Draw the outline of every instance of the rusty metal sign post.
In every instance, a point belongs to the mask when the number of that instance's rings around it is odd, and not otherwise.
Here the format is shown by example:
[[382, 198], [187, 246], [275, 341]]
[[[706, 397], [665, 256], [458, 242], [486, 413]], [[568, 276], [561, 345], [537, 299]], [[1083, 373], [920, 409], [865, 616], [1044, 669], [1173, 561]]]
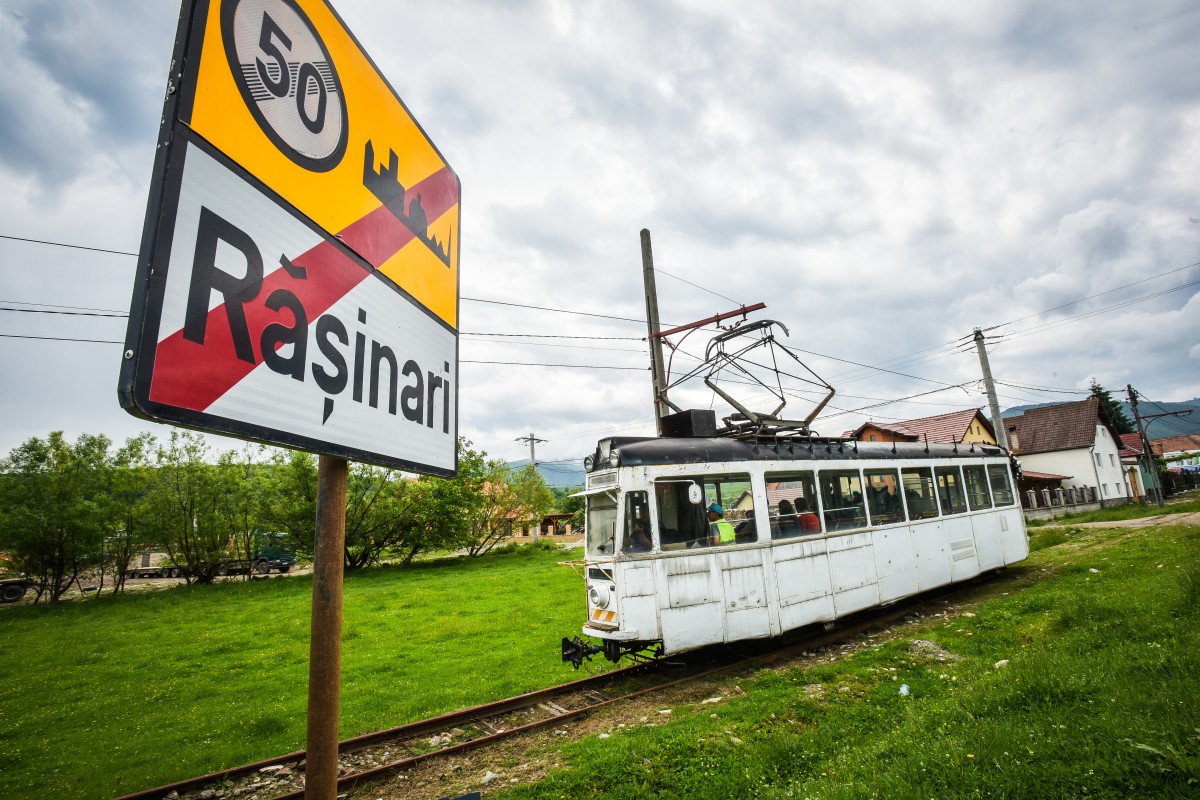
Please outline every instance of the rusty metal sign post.
[[330, 800], [336, 796], [345, 499], [348, 459], [448, 478], [457, 473], [458, 325], [461, 185], [457, 176], [327, 0], [184, 0], [173, 53], [118, 387], [120, 404], [137, 417], [319, 454], [321, 460], [313, 595], [306, 797]]

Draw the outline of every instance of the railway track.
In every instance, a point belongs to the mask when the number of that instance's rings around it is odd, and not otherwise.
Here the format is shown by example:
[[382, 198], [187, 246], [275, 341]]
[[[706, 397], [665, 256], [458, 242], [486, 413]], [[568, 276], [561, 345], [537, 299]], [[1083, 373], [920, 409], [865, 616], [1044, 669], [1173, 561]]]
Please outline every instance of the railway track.
[[[961, 585], [930, 593], [881, 609], [876, 607], [839, 620], [836, 628], [822, 629], [820, 625], [782, 640], [752, 641], [695, 651], [671, 661], [635, 665], [534, 692], [347, 739], [339, 743], [339, 793], [400, 773], [434, 759], [446, 759], [519, 735], [547, 728], [559, 728], [596, 711], [694, 681], [789, 659], [882, 629], [965, 587]], [[204, 790], [219, 789], [222, 797], [251, 797], [296, 800], [303, 798], [304, 750], [127, 795], [117, 800], [156, 800], [218, 797]]]

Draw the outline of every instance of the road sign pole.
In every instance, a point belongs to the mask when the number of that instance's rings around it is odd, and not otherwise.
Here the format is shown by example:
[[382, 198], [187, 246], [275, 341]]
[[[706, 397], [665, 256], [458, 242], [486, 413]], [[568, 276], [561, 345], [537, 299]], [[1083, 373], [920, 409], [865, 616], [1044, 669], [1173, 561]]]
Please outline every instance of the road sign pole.
[[338, 728], [340, 704], [340, 669], [346, 500], [348, 462], [344, 458], [322, 455], [319, 459], [311, 627], [306, 766], [305, 771], [305, 800], [334, 800], [337, 795], [338, 761]]

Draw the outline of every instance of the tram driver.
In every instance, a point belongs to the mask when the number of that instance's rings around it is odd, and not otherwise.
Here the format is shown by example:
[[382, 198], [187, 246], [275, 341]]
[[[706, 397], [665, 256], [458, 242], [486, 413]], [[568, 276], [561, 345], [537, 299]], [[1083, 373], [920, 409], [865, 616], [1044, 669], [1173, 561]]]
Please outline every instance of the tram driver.
[[709, 523], [711, 544], [715, 546], [733, 544], [736, 539], [736, 533], [733, 525], [724, 518], [723, 507], [715, 503], [708, 506], [707, 513]]

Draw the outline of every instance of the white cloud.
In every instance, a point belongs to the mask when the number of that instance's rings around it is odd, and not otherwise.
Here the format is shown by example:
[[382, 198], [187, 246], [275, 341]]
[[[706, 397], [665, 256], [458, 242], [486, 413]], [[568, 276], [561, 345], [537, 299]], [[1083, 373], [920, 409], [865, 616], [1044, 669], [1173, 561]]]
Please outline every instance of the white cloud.
[[[804, 358], [839, 388], [836, 408], [853, 409], [966, 381], [968, 387], [817, 422], [826, 434], [852, 427], [867, 415], [903, 418], [982, 403], [974, 351], [953, 345], [977, 327], [1006, 323], [991, 359], [998, 378], [1014, 385], [1084, 389], [1093, 375], [1115, 391], [1130, 382], [1151, 399], [1184, 400], [1200, 394], [1194, 368], [1200, 329], [1195, 286], [1030, 334], [1040, 326], [1200, 279], [1198, 267], [1026, 320], [1038, 312], [1199, 261], [1200, 76], [1193, 67], [1200, 16], [1188, 2], [1104, 4], [997, 2], [982, 7], [942, 3], [581, 3], [546, 0], [499, 4], [465, 1], [413, 6], [338, 0], [336, 7], [463, 180], [462, 295], [640, 319], [643, 313], [638, 230], [650, 227], [659, 268], [658, 286], [663, 320], [680, 324], [758, 300], [792, 331], [785, 343], [815, 353]], [[18, 0], [1, 9], [0, 42], [8, 68], [0, 80], [0, 234], [137, 250], [175, 20], [174, 9], [148, 0], [125, 3], [119, 16], [100, 2]], [[649, 431], [649, 380], [646, 372], [463, 364], [459, 389], [461, 430], [499, 456], [525, 457], [516, 436], [538, 433], [546, 459], [580, 455], [607, 429]], [[0, 340], [0, 368], [9, 376], [1, 450], [57, 427], [122, 436], [146, 426], [117, 409], [113, 390], [121, 346]], [[134, 259], [0, 240], [0, 299], [113, 308], [128, 306]], [[644, 367], [643, 342], [554, 340], [529, 341], [462, 338], [462, 359]], [[475, 332], [642, 337], [645, 325], [462, 301], [462, 329]], [[123, 339], [121, 322], [0, 312], [0, 333]], [[1005, 404], [1070, 397], [1005, 388]], [[706, 392], [679, 390], [677, 396], [707, 407]], [[888, 366], [894, 373], [866, 371], [837, 359]]]

